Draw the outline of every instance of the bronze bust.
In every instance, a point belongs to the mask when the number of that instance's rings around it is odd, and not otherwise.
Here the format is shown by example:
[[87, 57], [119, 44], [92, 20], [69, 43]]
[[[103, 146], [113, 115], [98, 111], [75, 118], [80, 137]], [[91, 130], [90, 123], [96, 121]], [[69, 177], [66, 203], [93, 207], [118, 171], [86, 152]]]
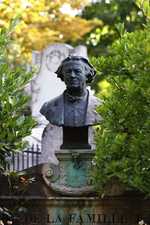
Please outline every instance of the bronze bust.
[[79, 127], [93, 125], [98, 124], [101, 118], [95, 111], [96, 106], [99, 104], [99, 100], [94, 96], [90, 94], [86, 87], [86, 84], [92, 81], [96, 73], [92, 65], [88, 61], [88, 60], [82, 57], [74, 56], [70, 56], [63, 61], [56, 72], [57, 76], [66, 83], [66, 89], [63, 94], [50, 101], [45, 103], [42, 107], [40, 111], [42, 115], [44, 115], [49, 122], [54, 125], [60, 126], [75, 127]]
[[64, 143], [62, 148], [79, 148], [90, 148], [88, 141], [88, 127], [94, 125], [98, 124], [100, 122], [101, 118], [96, 111], [96, 107], [100, 104], [100, 100], [91, 94], [87, 88], [86, 85], [92, 81], [96, 73], [92, 65], [88, 61], [88, 60], [82, 57], [74, 56], [70, 56], [65, 59], [61, 64], [56, 72], [57, 76], [63, 81], [64, 81], [66, 85], [66, 89], [63, 94], [50, 101], [45, 103], [42, 107], [40, 111], [42, 115], [44, 115], [49, 122], [54, 125], [63, 127], [63, 139]]

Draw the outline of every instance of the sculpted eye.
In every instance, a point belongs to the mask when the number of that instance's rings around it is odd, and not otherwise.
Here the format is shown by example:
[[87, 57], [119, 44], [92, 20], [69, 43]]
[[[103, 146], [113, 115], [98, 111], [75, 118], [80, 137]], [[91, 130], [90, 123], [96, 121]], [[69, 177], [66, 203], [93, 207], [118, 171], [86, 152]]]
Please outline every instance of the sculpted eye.
[[66, 74], [70, 74], [71, 72], [71, 70], [66, 70], [65, 72]]
[[82, 71], [78, 69], [75, 70], [75, 71], [77, 74], [82, 73]]

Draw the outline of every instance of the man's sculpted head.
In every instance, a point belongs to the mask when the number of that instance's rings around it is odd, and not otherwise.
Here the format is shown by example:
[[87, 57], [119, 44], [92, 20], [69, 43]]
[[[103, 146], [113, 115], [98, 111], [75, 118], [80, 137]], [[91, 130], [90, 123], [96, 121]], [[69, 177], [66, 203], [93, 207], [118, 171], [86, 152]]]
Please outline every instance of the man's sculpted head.
[[92, 65], [88, 61], [88, 60], [82, 57], [76, 56], [70, 56], [63, 61], [56, 72], [57, 76], [66, 83], [66, 89], [61, 95], [50, 101], [45, 103], [42, 107], [40, 111], [46, 118], [51, 124], [59, 126], [68, 127], [77, 127], [90, 126], [98, 123], [99, 117], [96, 112], [95, 109], [99, 102], [98, 99], [91, 94], [86, 87], [86, 84], [92, 82], [93, 78], [95, 77], [96, 73]]
[[[61, 64], [56, 72], [57, 76], [63, 81], [65, 82], [68, 87], [70, 81], [74, 79], [74, 80], [77, 79], [73, 82], [75, 83], [76, 82], [76, 84], [78, 79], [82, 80], [81, 82], [87, 83], [91, 83], [96, 74], [96, 72], [92, 65], [89, 63], [87, 59], [79, 56], [70, 56], [63, 60]], [[72, 79], [70, 78], [71, 76], [72, 78]], [[77, 83], [76, 85], [74, 84], [76, 87]]]

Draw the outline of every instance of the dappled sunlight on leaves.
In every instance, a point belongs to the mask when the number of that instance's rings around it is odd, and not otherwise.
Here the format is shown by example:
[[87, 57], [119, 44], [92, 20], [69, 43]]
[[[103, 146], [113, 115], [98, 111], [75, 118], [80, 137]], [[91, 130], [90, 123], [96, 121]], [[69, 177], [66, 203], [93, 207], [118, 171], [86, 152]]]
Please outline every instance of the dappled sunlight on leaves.
[[31, 62], [31, 54], [32, 50], [41, 50], [51, 43], [60, 42], [76, 41], [81, 39], [83, 36], [100, 23], [98, 20], [90, 20], [88, 21], [82, 18], [76, 16], [72, 16], [61, 12], [60, 10], [64, 3], [70, 4], [74, 9], [78, 9], [83, 7], [88, 4], [89, 4], [89, 0], [80, 1], [82, 0], [74, 1], [65, 1], [61, 0], [57, 1], [47, 1], [43, 0], [39, 1], [27, 0], [29, 1], [17, 0], [3, 0], [0, 6], [0, 12], [1, 16], [0, 21], [0, 26], [8, 28], [11, 20], [17, 16], [20, 21], [13, 32], [12, 36], [15, 42], [13, 47], [11, 48], [10, 55], [15, 58], [16, 62], [20, 62], [23, 58]]

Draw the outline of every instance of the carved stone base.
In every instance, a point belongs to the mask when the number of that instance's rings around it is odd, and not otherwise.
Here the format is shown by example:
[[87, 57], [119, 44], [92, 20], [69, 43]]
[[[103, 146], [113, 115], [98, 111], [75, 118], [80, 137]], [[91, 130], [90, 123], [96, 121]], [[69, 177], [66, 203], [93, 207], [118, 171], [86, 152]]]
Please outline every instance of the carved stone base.
[[88, 150], [63, 150], [56, 152], [56, 156], [59, 161], [59, 165], [49, 164], [44, 164], [43, 174], [43, 178], [46, 184], [54, 191], [60, 194], [67, 196], [76, 196], [89, 195], [89, 194], [94, 192], [94, 189], [91, 183], [91, 180], [90, 175], [92, 163], [92, 159], [94, 155], [94, 151]]

